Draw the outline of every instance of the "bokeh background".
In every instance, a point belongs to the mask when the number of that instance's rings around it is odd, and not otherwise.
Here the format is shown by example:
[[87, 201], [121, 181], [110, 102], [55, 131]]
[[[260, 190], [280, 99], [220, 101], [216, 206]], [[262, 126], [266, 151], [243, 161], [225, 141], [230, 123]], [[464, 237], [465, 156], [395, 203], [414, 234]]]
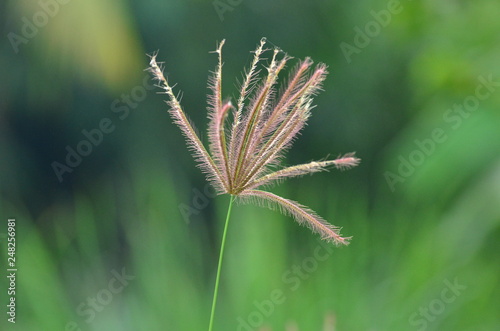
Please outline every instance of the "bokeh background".
[[[353, 238], [350, 246], [339, 248], [324, 246], [316, 235], [287, 217], [257, 206], [240, 205], [233, 208], [215, 323], [215, 330], [500, 330], [500, 225], [500, 3], [494, 0], [400, 1], [239, 0], [133, 1], [62, 0], [6, 1], [0, 3], [1, 34], [0, 51], [0, 141], [1, 219], [0, 234], [2, 275], [6, 269], [7, 218], [17, 219], [17, 324], [6, 322], [7, 278], [1, 276], [1, 330], [206, 330], [208, 322], [218, 254], [228, 196], [214, 197], [188, 151], [178, 128], [171, 123], [162, 94], [157, 94], [147, 73], [148, 55], [158, 50], [170, 79], [183, 94], [182, 104], [206, 142], [206, 78], [216, 65], [215, 44], [224, 38], [224, 96], [236, 98], [236, 81], [253, 58], [251, 52], [263, 36], [295, 58], [310, 57], [329, 66], [329, 74], [309, 124], [283, 163], [296, 164], [356, 150], [362, 165], [346, 172], [332, 171], [285, 182], [271, 190], [309, 206]], [[79, 147], [86, 156], [67, 156]]]

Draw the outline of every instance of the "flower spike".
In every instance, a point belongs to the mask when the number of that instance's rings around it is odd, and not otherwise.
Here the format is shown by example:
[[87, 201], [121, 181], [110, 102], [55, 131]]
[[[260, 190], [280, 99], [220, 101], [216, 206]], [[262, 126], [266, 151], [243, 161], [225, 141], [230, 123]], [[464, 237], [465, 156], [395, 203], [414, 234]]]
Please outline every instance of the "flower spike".
[[[266, 41], [264, 37], [258, 45], [249, 69], [245, 73], [236, 105], [222, 99], [222, 48], [225, 41], [220, 42], [214, 52], [218, 55], [218, 63], [209, 82], [211, 93], [208, 98], [208, 112], [209, 122], [208, 133], [210, 154], [206, 149], [180, 105], [179, 101], [163, 74], [163, 69], [156, 59], [157, 54], [152, 54], [149, 69], [169, 99], [169, 112], [175, 124], [179, 126], [187, 141], [188, 146], [208, 180], [216, 189], [219, 194], [227, 193], [244, 201], [255, 201], [270, 208], [279, 208], [281, 212], [293, 216], [298, 223], [307, 226], [326, 240], [339, 244], [348, 244], [349, 238], [341, 236], [338, 228], [330, 224], [310, 209], [296, 202], [259, 189], [287, 178], [300, 176], [326, 170], [333, 167], [343, 170], [356, 166], [360, 161], [352, 152], [332, 160], [313, 162], [277, 169], [285, 153], [306, 123], [313, 107], [313, 97], [320, 91], [327, 74], [327, 66], [321, 63], [314, 67], [311, 59], [307, 58], [300, 62], [289, 77], [287, 82], [278, 90], [278, 76], [291, 58], [279, 49], [274, 47], [268, 66], [259, 68], [265, 48]], [[259, 75], [263, 68], [266, 73], [263, 77]]]

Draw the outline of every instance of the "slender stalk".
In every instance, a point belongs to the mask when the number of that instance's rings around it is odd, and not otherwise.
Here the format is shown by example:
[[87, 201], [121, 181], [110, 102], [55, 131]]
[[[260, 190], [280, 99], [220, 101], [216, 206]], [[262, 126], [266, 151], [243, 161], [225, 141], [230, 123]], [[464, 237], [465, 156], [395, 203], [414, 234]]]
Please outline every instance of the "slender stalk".
[[232, 206], [235, 196], [231, 195], [228, 209], [224, 228], [221, 245], [219, 258], [215, 285], [212, 306], [210, 319], [208, 331], [212, 331], [215, 311], [216, 304], [219, 284], [221, 270], [225, 243], [227, 232]]

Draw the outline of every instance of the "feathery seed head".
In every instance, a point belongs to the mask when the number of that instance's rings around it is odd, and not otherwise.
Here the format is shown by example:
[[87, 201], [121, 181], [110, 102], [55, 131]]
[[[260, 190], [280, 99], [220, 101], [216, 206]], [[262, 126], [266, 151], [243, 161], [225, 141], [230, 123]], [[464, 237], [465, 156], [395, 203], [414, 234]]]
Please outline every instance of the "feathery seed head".
[[269, 50], [264, 48], [266, 41], [263, 37], [255, 51], [251, 66], [245, 73], [235, 108], [230, 101], [222, 102], [222, 47], [225, 41], [220, 42], [214, 52], [218, 55], [218, 64], [209, 81], [208, 112], [209, 122], [208, 133], [210, 154], [205, 148], [163, 74], [163, 68], [156, 60], [157, 53], [152, 55], [149, 70], [168, 96], [169, 113], [184, 135], [198, 165], [206, 175], [209, 182], [215, 187], [219, 194], [225, 193], [241, 197], [242, 201], [254, 199], [272, 208], [277, 207], [284, 213], [292, 215], [300, 224], [304, 224], [320, 234], [322, 238], [340, 244], [347, 244], [349, 238], [340, 237], [339, 229], [328, 223], [311, 210], [297, 203], [257, 188], [286, 179], [325, 170], [332, 166], [342, 170], [356, 166], [360, 160], [350, 153], [333, 160], [314, 162], [273, 170], [280, 162], [298, 134], [305, 125], [313, 105], [313, 97], [320, 91], [327, 74], [327, 66], [321, 63], [313, 67], [313, 60], [306, 58], [298, 64], [289, 76], [287, 82], [278, 90], [278, 77], [291, 57], [274, 47], [264, 78], [259, 76], [259, 65], [263, 60], [262, 55]]

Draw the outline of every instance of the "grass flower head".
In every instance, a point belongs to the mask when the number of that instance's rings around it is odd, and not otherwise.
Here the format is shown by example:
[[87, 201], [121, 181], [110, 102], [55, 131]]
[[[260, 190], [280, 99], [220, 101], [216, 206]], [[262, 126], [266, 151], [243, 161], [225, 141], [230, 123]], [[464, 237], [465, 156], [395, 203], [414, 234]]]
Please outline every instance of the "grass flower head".
[[[358, 164], [360, 160], [350, 153], [333, 160], [319, 161], [287, 167], [280, 166], [284, 155], [306, 123], [313, 107], [313, 97], [321, 90], [322, 84], [327, 74], [327, 66], [321, 63], [314, 65], [310, 57], [300, 61], [283, 84], [279, 84], [278, 77], [292, 58], [278, 48], [266, 49], [266, 40], [262, 39], [254, 53], [253, 59], [249, 69], [245, 72], [238, 99], [233, 103], [222, 98], [222, 50], [224, 39], [214, 52], [218, 54], [218, 63], [209, 82], [211, 92], [208, 98], [208, 110], [209, 124], [208, 131], [209, 151], [205, 147], [188, 119], [163, 72], [162, 64], [156, 61], [156, 53], [151, 58], [149, 69], [168, 97], [169, 113], [184, 135], [197, 163], [219, 194], [229, 194], [243, 201], [256, 201], [271, 208], [278, 208], [283, 212], [292, 216], [301, 224], [306, 225], [326, 240], [339, 244], [347, 244], [349, 239], [341, 236], [338, 228], [330, 224], [310, 209], [296, 202], [261, 189], [287, 178], [295, 177], [326, 170], [332, 167], [339, 169], [347, 169]], [[265, 53], [269, 53], [269, 59], [262, 58]], [[262, 62], [267, 62], [267, 66], [262, 66]]]

